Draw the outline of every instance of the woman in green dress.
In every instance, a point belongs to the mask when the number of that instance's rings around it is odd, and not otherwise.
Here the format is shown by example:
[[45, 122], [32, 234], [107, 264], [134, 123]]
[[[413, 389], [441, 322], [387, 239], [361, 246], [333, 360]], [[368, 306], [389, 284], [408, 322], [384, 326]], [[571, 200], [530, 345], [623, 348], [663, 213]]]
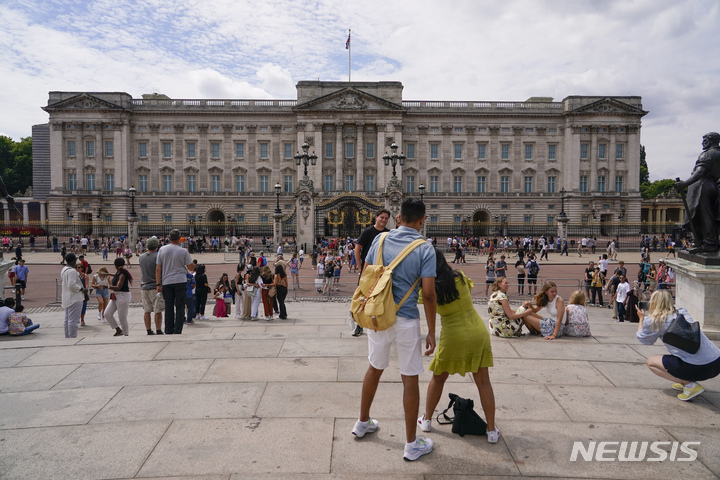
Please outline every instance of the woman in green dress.
[[473, 306], [470, 290], [474, 285], [471, 279], [467, 277], [460, 271], [455, 271], [449, 266], [442, 253], [436, 249], [437, 271], [435, 286], [437, 297], [437, 311], [441, 316], [441, 331], [437, 349], [429, 368], [433, 373], [428, 389], [425, 414], [418, 419], [419, 428], [426, 432], [431, 430], [431, 419], [442, 394], [444, 384], [450, 374], [464, 375], [470, 371], [477, 386], [486, 420], [488, 441], [497, 444], [500, 433], [495, 424], [495, 401], [488, 368], [494, 365], [489, 333], [482, 319]]

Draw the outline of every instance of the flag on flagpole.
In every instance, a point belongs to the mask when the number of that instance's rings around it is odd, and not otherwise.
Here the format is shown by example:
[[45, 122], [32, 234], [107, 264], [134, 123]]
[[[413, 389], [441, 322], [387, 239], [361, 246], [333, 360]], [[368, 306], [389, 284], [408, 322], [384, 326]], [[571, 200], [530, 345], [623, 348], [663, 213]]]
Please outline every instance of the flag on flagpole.
[[349, 49], [351, 38], [350, 34], [349, 32], [348, 37], [346, 43], [346, 49]]

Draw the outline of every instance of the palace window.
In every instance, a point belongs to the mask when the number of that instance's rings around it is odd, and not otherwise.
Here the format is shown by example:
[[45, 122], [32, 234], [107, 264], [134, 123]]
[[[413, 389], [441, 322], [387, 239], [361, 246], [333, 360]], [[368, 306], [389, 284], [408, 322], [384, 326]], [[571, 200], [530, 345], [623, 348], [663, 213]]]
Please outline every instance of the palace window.
[[145, 142], [141, 142], [138, 144], [139, 158], [147, 158], [147, 143]]
[[524, 223], [527, 224], [531, 224], [532, 222], [532, 215], [524, 215]]
[[113, 191], [114, 189], [114, 174], [106, 174], [105, 177], [105, 190], [108, 191]]
[[350, 142], [346, 142], [348, 143], [345, 143], [345, 158], [354, 158], [354, 143]]
[[406, 192], [407, 193], [414, 193], [415, 191], [415, 177], [414, 175], [412, 176], [406, 176], [405, 180]]
[[345, 190], [346, 192], [350, 192], [354, 191], [354, 175], [345, 175]]
[[292, 193], [293, 191], [293, 176], [291, 175], [285, 175], [284, 178], [284, 192], [287, 193]]
[[365, 178], [365, 191], [368, 192], [373, 192], [375, 189], [375, 176], [373, 175], [366, 175]]
[[331, 142], [326, 142], [325, 145], [325, 158], [332, 158], [333, 156], [333, 143]]
[[374, 158], [375, 156], [375, 144], [371, 142], [370, 142], [366, 144], [366, 158]]
[[460, 160], [462, 159], [462, 155], [463, 145], [461, 144], [454, 144], [454, 159], [456, 160]]
[[431, 143], [433, 144], [430, 144], [430, 158], [435, 160], [439, 159], [439, 144], [435, 143]]
[[218, 142], [212, 142], [211, 145], [211, 158], [217, 159], [220, 158], [220, 143]]
[[588, 177], [584, 175], [580, 176], [580, 180], [579, 185], [580, 192], [588, 192]]
[[525, 176], [524, 179], [524, 192], [527, 193], [532, 193], [533, 189], [533, 177], [531, 176]]
[[509, 193], [509, 176], [501, 176], [500, 181], [500, 192], [503, 193]]
[[430, 176], [430, 193], [438, 193], [439, 191], [439, 176], [435, 175], [434, 176]]
[[509, 151], [510, 145], [508, 144], [502, 144], [501, 147], [501, 159], [504, 160], [508, 160], [509, 158]]
[[197, 191], [196, 184], [196, 175], [188, 175], [187, 178], [187, 184], [188, 192], [195, 192]]
[[71, 157], [77, 156], [76, 155], [76, 142], [74, 141], [68, 141], [67, 144], [67, 155]]
[[113, 157], [114, 152], [114, 148], [113, 141], [105, 141], [105, 157]]
[[164, 142], [162, 143], [163, 151], [163, 158], [171, 158], [172, 154], [172, 143], [170, 142]]
[[173, 218], [172, 214], [166, 214], [164, 217], [164, 222], [167, 223], [171, 223], [173, 222]]
[[618, 175], [615, 179], [615, 191], [620, 192], [624, 191], [623, 190], [623, 177], [622, 175]]
[[553, 144], [549, 144], [551, 145], [548, 145], [548, 160], [556, 160], [556, 150], [557, 146]]
[[166, 192], [171, 192], [172, 190], [172, 175], [163, 175], [163, 191]]
[[269, 144], [266, 142], [261, 142], [260, 145], [260, 158], [263, 159], [267, 159], [269, 158], [268, 149]]
[[525, 160], [532, 160], [533, 158], [533, 145], [531, 144], [526, 144], [525, 147], [525, 157], [524, 155]]
[[477, 193], [486, 193], [486, 177], [484, 176], [478, 176], [477, 179]]
[[188, 142], [187, 145], [187, 157], [190, 158], [195, 158], [196, 156], [196, 143], [194, 142]]
[[245, 154], [244, 143], [237, 143], [235, 144], [236, 152], [236, 158], [244, 158]]
[[93, 141], [87, 141], [85, 142], [86, 146], [86, 156], [89, 157], [93, 157], [95, 154], [95, 142]]
[[623, 159], [624, 155], [624, 145], [622, 144], [616, 144], [616, 159]]
[[606, 177], [604, 176], [598, 176], [598, 191], [601, 192], [605, 192], [606, 190]]
[[260, 175], [259, 180], [259, 186], [260, 192], [268, 192], [269, 190], [269, 179], [268, 175]]
[[487, 159], [486, 158], [486, 144], [478, 144], [478, 149], [477, 158], [481, 160]]
[[236, 192], [245, 192], [245, 176], [243, 175], [236, 175], [235, 178], [235, 188]]
[[589, 159], [588, 158], [588, 154], [589, 144], [585, 143], [581, 143], [580, 148], [580, 159], [585, 160]]
[[463, 177], [461, 176], [454, 176], [453, 183], [453, 192], [456, 193], [462, 193], [462, 183]]
[[284, 157], [285, 159], [289, 159], [293, 158], [293, 152], [292, 154], [293, 147], [292, 143], [284, 143], [283, 145], [284, 153]]
[[547, 223], [550, 224], [554, 224], [555, 222], [555, 216], [553, 215], [547, 215]]
[[139, 175], [139, 191], [142, 192], [147, 192], [148, 190], [148, 178], [146, 174], [142, 174], [144, 175]]
[[68, 189], [71, 190], [77, 190], [77, 178], [76, 174], [72, 173], [73, 174], [68, 174]]
[[329, 191], [334, 191], [334, 175], [329, 174], [331, 175], [325, 175], [324, 182], [324, 191], [331, 192]]
[[598, 159], [599, 159], [603, 160], [606, 159], [606, 153], [607, 145], [602, 143], [598, 145]]
[[89, 190], [95, 190], [95, 174], [90, 173], [92, 174], [86, 174], [86, 189]]
[[548, 176], [547, 179], [547, 189], [548, 193], [555, 193], [556, 191], [556, 177], [554, 176]]
[[212, 175], [211, 180], [211, 188], [213, 192], [220, 192], [221, 188], [220, 175]]
[[406, 146], [406, 158], [409, 159], [415, 159], [416, 155], [416, 153], [415, 149], [416, 145], [413, 143], [407, 143]]

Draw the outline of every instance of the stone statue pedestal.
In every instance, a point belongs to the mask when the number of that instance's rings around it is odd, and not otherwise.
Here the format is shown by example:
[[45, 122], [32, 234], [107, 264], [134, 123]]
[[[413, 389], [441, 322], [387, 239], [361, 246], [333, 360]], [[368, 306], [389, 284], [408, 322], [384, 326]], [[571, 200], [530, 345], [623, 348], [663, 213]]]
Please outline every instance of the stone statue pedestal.
[[4, 299], [10, 295], [10, 291], [5, 292], [5, 282], [8, 277], [7, 273], [9, 270], [16, 262], [9, 260], [0, 259], [0, 298]]
[[676, 305], [683, 307], [689, 312], [693, 319], [701, 322], [705, 334], [711, 339], [720, 341], [720, 310], [717, 305], [720, 298], [720, 265], [705, 265], [682, 258], [677, 259], [666, 259], [665, 263], [673, 268], [675, 273], [676, 293]]

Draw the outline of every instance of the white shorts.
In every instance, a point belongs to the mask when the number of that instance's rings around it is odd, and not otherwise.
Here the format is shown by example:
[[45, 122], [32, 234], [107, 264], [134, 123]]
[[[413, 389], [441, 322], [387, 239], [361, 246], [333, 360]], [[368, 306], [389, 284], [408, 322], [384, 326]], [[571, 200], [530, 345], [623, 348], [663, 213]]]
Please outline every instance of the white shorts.
[[384, 370], [388, 367], [391, 346], [394, 342], [398, 355], [400, 374], [407, 376], [417, 376], [424, 372], [422, 356], [422, 339], [419, 318], [411, 319], [397, 317], [396, 323], [386, 330], [377, 332], [367, 329], [369, 355], [368, 360], [373, 367], [379, 370]]
[[160, 313], [164, 312], [165, 308], [164, 298], [162, 296], [158, 297], [157, 294], [157, 289], [151, 290], [141, 290], [142, 304], [144, 313]]

